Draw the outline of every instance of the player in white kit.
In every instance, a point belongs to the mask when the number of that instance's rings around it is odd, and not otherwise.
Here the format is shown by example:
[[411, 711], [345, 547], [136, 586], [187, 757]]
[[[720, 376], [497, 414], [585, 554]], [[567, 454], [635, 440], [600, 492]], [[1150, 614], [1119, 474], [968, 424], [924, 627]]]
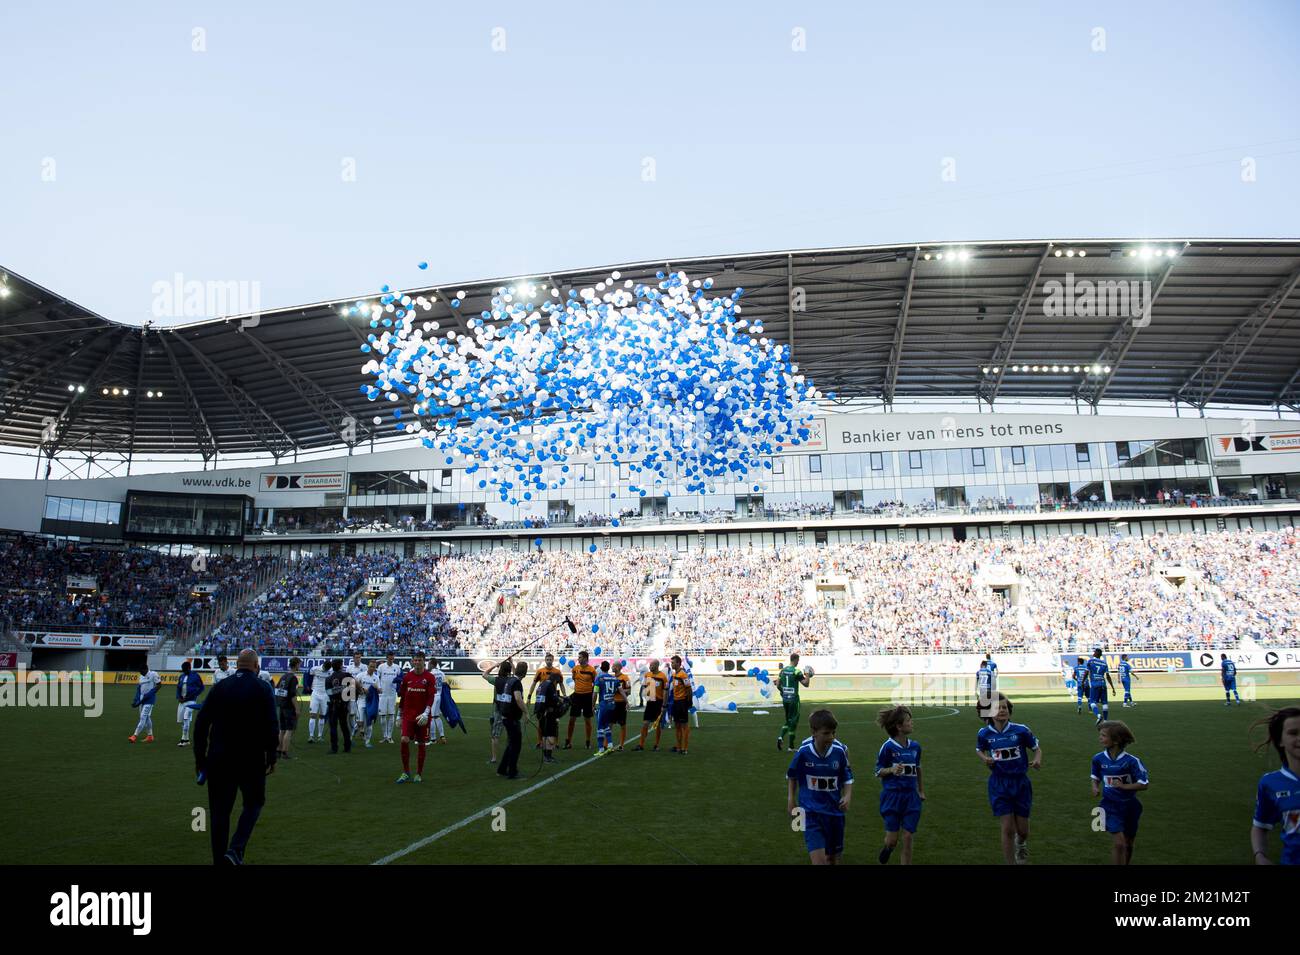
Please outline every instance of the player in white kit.
[[213, 685], [215, 685], [232, 674], [232, 672], [229, 667], [226, 655], [222, 654], [217, 656], [217, 666], [213, 673]]
[[326, 665], [327, 661], [321, 660], [309, 671], [312, 678], [312, 687], [309, 704], [309, 744], [318, 740], [323, 741], [328, 719], [329, 699], [326, 686], [326, 679], [331, 670]]
[[162, 682], [161, 676], [146, 665], [141, 667], [137, 690], [131, 706], [139, 706], [140, 713], [137, 726], [129, 738], [129, 742], [134, 743], [142, 732], [146, 733], [145, 743], [154, 742], [152, 718], [152, 711], [156, 701], [157, 691]]
[[436, 687], [434, 699], [432, 706], [432, 722], [430, 734], [430, 742], [435, 741], [440, 744], [446, 744], [445, 723], [441, 715], [441, 696], [446, 683], [445, 677], [439, 668], [439, 660], [435, 657], [431, 657], [429, 663], [429, 672], [435, 677]]
[[[359, 691], [356, 697], [349, 704], [349, 717], [351, 724], [351, 734], [356, 736], [360, 728], [364, 727], [364, 694]], [[358, 682], [358, 688], [360, 691], [360, 677], [367, 672], [367, 666], [362, 660], [360, 653], [354, 653], [352, 662], [346, 665], [344, 670]]]
[[361, 718], [360, 727], [365, 729], [365, 748], [373, 748], [373, 738], [375, 721], [366, 719], [370, 691], [374, 689], [378, 694], [380, 681], [376, 664], [372, 659], [367, 666], [356, 678], [358, 686], [357, 699], [358, 712]]
[[381, 723], [382, 741], [392, 744], [397, 701], [397, 684], [400, 680], [403, 672], [402, 667], [396, 663], [394, 654], [389, 652], [384, 663], [379, 664], [376, 670], [379, 680], [380, 699], [379, 704], [379, 718]]

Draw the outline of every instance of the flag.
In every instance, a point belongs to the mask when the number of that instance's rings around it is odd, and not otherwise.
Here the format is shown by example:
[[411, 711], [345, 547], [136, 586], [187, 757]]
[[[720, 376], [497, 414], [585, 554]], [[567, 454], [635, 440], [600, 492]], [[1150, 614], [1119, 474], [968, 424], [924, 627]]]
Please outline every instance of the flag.
[[459, 726], [467, 735], [467, 728], [457, 706], [452, 698], [450, 684], [444, 684], [441, 694], [440, 711], [443, 718], [449, 727]]

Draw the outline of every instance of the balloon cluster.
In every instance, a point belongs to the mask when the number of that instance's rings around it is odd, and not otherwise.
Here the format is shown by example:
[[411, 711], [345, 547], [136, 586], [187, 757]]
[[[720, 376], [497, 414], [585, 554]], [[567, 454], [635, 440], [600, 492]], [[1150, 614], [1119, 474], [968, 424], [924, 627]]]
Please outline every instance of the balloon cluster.
[[[806, 442], [820, 393], [789, 363], [789, 348], [763, 336], [762, 324], [742, 318], [742, 289], [712, 297], [713, 279], [691, 280], [680, 272], [658, 272], [655, 285], [620, 281], [618, 271], [593, 287], [567, 292], [526, 283], [495, 288], [489, 309], [466, 321], [467, 331], [446, 330], [420, 314], [431, 310], [437, 297], [409, 296], [386, 287], [378, 305], [356, 302], [355, 311], [369, 313], [372, 332], [360, 349], [371, 356], [361, 370], [375, 380], [360, 387], [369, 400], [391, 402], [395, 430], [415, 436], [453, 463], [453, 454], [469, 461], [466, 472], [511, 505], [582, 480], [569, 462], [575, 456], [627, 467], [632, 476], [631, 492], [668, 494], [674, 485], [696, 494], [711, 490], [715, 481], [749, 482], [752, 473], [773, 467], [769, 457], [782, 447]], [[458, 310], [466, 294], [460, 291], [447, 304]]]
[[759, 691], [760, 695], [765, 699], [770, 698], [772, 691], [770, 675], [768, 670], [755, 667], [748, 669], [747, 674], [761, 684]]

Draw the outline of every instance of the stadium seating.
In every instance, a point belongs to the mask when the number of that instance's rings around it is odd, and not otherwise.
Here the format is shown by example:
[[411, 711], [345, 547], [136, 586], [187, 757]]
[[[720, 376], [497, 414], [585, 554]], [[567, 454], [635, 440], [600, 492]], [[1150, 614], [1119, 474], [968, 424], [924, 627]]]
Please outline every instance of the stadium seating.
[[[266, 560], [241, 559], [225, 556], [208, 556], [197, 570], [192, 557], [168, 556], [149, 549], [114, 550], [98, 548], [52, 547], [41, 541], [29, 539], [8, 544], [0, 552], [0, 618], [13, 628], [57, 628], [141, 634], [184, 631], [207, 611], [212, 597], [194, 595], [191, 588], [198, 582], [217, 582], [221, 596], [232, 596], [248, 591]], [[68, 592], [68, 576], [95, 578], [97, 591], [80, 595]]]
[[310, 651], [346, 618], [343, 601], [362, 586], [368, 576], [390, 576], [398, 565], [397, 558], [390, 555], [335, 556], [320, 556], [301, 559], [281, 578], [194, 648], [198, 652], [208, 654], [237, 651], [243, 647], [252, 647], [260, 652], [281, 654], [291, 651]]
[[[295, 562], [207, 637], [184, 647], [208, 654], [251, 646], [263, 652], [378, 655], [421, 648], [435, 655], [500, 656], [551, 630], [541, 644], [559, 654], [602, 645], [626, 655], [685, 651], [690, 654], [752, 655], [788, 652], [870, 654], [1091, 649], [1209, 649], [1232, 647], [1245, 637], [1266, 644], [1294, 644], [1300, 631], [1300, 543], [1295, 529], [1133, 537], [1062, 536], [1033, 540], [867, 542], [761, 550], [674, 551], [630, 548], [589, 551], [491, 551], [461, 556], [316, 556]], [[0, 573], [0, 614], [10, 627], [74, 628], [182, 635], [211, 609], [190, 591], [197, 581], [216, 579], [226, 595], [253, 594], [259, 574], [273, 571], [264, 560], [209, 557], [206, 572], [195, 571], [189, 557], [169, 557], [154, 551], [60, 547], [27, 540], [5, 545]], [[393, 576], [396, 584], [365, 607], [346, 602], [371, 576]], [[95, 577], [99, 592], [78, 597], [65, 587], [68, 575]], [[672, 602], [658, 602], [671, 578], [686, 585]], [[834, 581], [835, 599], [813, 581]], [[567, 616], [582, 628], [575, 635], [562, 625]], [[1019, 590], [1015, 606], [1005, 595], [1010, 584]], [[999, 588], [986, 576], [996, 568]]]

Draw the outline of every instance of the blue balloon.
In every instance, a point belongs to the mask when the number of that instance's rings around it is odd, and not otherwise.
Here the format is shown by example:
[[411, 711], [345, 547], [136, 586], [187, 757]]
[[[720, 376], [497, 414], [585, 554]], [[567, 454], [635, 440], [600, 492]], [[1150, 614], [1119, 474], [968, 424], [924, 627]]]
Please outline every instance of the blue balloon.
[[599, 629], [599, 624], [591, 624], [591, 633], [598, 633], [600, 628]]
[[593, 654], [595, 656], [600, 656], [601, 652], [601, 647], [597, 646], [598, 647], [594, 647]]
[[737, 705], [734, 701], [728, 703], [728, 710], [734, 713], [737, 709]]
[[598, 550], [597, 545], [591, 544], [589, 547], [589, 552], [594, 553]]
[[566, 664], [567, 660], [566, 656], [560, 655], [559, 661], [562, 666]]

